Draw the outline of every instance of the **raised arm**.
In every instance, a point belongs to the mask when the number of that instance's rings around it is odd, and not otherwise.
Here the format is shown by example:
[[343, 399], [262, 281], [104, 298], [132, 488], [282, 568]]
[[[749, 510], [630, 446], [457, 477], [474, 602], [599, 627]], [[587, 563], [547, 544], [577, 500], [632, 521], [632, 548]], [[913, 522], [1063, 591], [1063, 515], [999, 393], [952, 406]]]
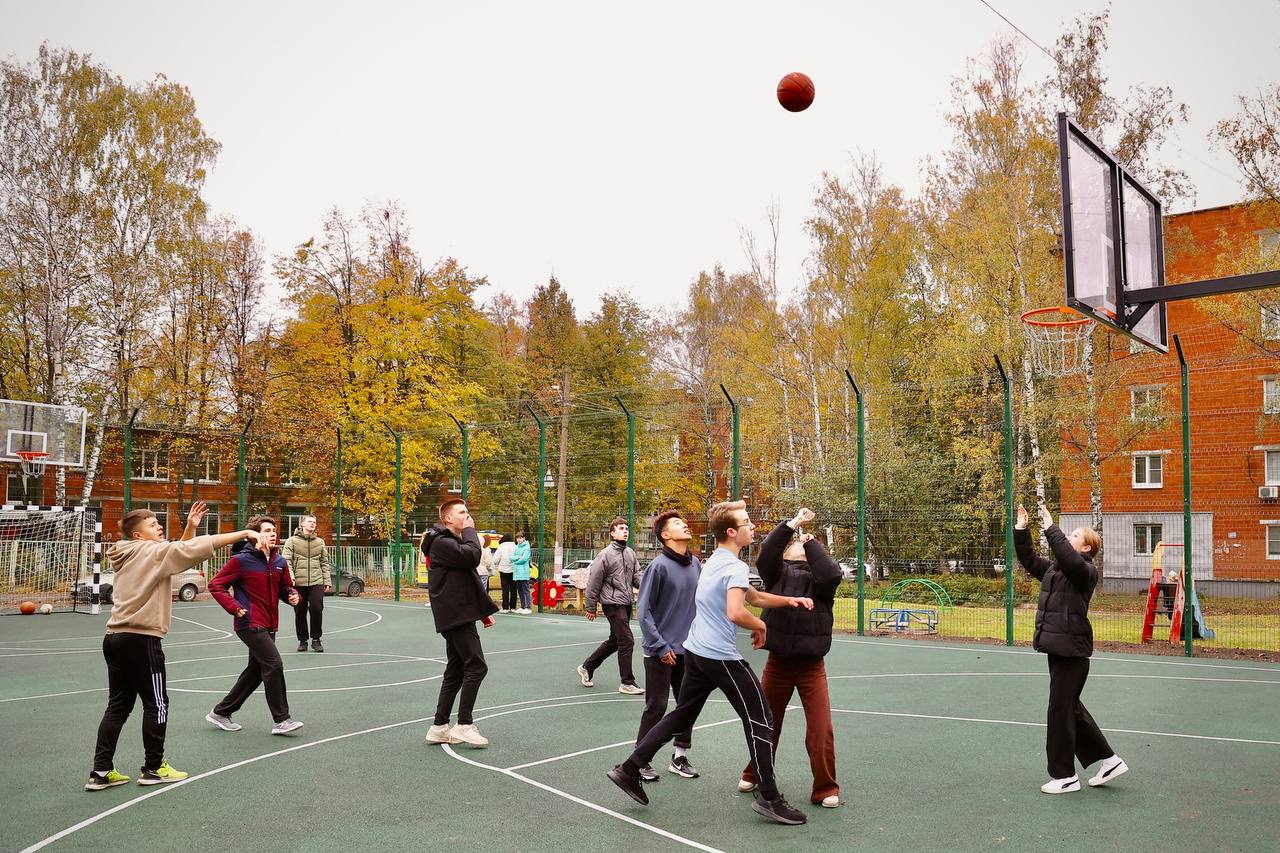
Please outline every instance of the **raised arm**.
[[1019, 504], [1014, 533], [1015, 552], [1019, 562], [1027, 572], [1038, 580], [1042, 580], [1045, 573], [1052, 564], [1049, 560], [1036, 556], [1032, 544], [1030, 533], [1028, 529], [1029, 517], [1025, 508]]

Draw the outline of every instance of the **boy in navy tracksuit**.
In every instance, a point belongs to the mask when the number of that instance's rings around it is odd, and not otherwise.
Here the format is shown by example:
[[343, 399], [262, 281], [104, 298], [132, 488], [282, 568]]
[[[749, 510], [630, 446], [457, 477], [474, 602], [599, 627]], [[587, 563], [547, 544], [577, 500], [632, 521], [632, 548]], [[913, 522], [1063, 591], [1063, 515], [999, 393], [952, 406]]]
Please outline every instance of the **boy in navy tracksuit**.
[[281, 600], [296, 606], [301, 599], [295, 587], [287, 564], [276, 546], [276, 525], [273, 518], [259, 515], [250, 520], [248, 528], [267, 535], [260, 548], [249, 548], [242, 542], [233, 547], [231, 557], [209, 585], [209, 591], [222, 607], [234, 616], [234, 630], [249, 649], [249, 662], [230, 691], [205, 718], [224, 731], [238, 731], [243, 727], [231, 719], [260, 684], [264, 685], [267, 702], [275, 724], [270, 733], [285, 736], [302, 727], [304, 723], [290, 718], [282, 660], [275, 644], [275, 636], [279, 626], [278, 605]]

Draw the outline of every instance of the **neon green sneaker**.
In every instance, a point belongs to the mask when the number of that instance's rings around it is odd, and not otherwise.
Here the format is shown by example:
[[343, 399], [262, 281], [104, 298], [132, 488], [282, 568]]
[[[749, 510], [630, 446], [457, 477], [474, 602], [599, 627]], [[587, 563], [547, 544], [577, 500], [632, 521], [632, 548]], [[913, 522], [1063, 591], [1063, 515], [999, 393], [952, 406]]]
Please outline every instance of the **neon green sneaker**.
[[89, 779], [85, 786], [85, 790], [90, 791], [102, 790], [111, 787], [125, 784], [131, 781], [131, 777], [122, 774], [113, 768], [106, 773], [91, 772]]
[[171, 767], [166, 759], [157, 770], [153, 771], [142, 769], [137, 784], [145, 786], [176, 782], [186, 779], [189, 774]]

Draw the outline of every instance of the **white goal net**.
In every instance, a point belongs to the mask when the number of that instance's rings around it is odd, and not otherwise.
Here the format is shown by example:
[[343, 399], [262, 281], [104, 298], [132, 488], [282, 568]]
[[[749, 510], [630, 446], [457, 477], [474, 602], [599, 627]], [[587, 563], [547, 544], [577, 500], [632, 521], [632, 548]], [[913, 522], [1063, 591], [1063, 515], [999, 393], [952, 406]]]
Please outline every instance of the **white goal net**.
[[75, 611], [96, 612], [96, 595], [100, 558], [100, 522], [95, 512], [81, 507], [32, 507], [0, 505], [0, 613], [18, 613], [26, 602], [34, 603], [38, 613], [44, 604], [56, 611]]

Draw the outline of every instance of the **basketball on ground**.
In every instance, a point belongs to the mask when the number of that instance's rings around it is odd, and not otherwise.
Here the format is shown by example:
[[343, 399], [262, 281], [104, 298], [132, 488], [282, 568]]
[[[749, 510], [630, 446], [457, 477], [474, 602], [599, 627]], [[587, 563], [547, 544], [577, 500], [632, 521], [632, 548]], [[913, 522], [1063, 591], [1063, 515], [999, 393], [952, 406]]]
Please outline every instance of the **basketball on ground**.
[[44, 603], [39, 606], [39, 613], [43, 615], [48, 615], [52, 613], [54, 608], [52, 604], [48, 603]]
[[803, 111], [812, 104], [815, 94], [815, 88], [811, 79], [805, 74], [798, 72], [792, 72], [783, 77], [780, 81], [777, 88], [777, 97], [780, 104], [787, 110], [793, 112]]
[[28, 601], [22, 601], [19, 606], [19, 610], [21, 614], [28, 615], [35, 613], [37, 608], [35, 602], [27, 600]]

